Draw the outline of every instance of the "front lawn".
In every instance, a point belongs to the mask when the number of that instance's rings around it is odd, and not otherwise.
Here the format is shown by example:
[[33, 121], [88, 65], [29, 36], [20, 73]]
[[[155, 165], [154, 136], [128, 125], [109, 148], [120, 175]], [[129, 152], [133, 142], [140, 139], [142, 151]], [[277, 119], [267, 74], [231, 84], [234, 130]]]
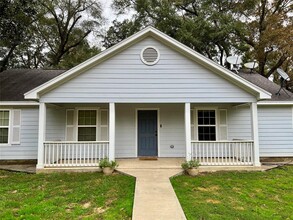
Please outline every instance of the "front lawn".
[[187, 219], [254, 219], [293, 219], [293, 166], [286, 166], [264, 172], [221, 172], [209, 174], [204, 174], [194, 178], [185, 175], [176, 177], [171, 179], [172, 184], [184, 211]]
[[105, 176], [100, 173], [74, 173], [36, 174], [29, 174], [9, 172], [0, 170], [0, 219], [93, 219], [131, 219], [134, 194], [135, 179], [128, 176], [117, 174], [110, 176]]

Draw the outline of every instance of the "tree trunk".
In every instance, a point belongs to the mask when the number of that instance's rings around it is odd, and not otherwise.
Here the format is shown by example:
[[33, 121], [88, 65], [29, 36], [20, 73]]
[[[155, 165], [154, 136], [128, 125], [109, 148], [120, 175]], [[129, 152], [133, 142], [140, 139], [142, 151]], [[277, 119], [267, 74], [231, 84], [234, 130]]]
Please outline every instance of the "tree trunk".
[[13, 52], [17, 46], [17, 44], [13, 44], [8, 53], [4, 58], [2, 61], [0, 68], [0, 72], [1, 72], [7, 69], [8, 63], [9, 63], [9, 59], [10, 59], [13, 53]]

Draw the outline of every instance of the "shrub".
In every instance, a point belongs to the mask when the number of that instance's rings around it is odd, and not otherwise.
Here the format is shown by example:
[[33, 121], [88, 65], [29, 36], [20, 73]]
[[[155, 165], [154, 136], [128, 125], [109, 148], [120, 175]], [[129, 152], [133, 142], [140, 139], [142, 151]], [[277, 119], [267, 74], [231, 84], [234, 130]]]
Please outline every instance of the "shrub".
[[200, 165], [199, 161], [197, 160], [189, 160], [191, 161], [187, 161], [181, 164], [181, 167], [185, 170], [194, 168], [198, 168]]
[[100, 159], [99, 166], [101, 168], [103, 168], [108, 167], [112, 169], [114, 169], [118, 167], [118, 163], [115, 161], [109, 161], [108, 158], [106, 158], [101, 160]]

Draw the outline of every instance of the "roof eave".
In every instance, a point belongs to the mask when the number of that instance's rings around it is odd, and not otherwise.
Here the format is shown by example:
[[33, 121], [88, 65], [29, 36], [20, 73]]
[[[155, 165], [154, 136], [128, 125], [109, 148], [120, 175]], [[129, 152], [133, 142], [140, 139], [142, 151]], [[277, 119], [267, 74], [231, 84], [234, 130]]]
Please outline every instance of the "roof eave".
[[291, 106], [292, 105], [293, 107], [293, 101], [261, 101], [256, 104], [261, 105], [267, 106], [272, 105], [277, 105], [282, 106], [287, 105]]
[[38, 102], [34, 101], [0, 101], [0, 106], [38, 106], [39, 104]]

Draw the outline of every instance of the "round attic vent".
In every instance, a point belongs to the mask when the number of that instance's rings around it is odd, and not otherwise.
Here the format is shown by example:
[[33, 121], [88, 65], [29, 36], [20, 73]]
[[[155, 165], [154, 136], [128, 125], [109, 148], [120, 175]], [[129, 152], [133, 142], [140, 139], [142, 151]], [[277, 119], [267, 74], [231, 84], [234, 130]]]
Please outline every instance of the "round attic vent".
[[160, 55], [158, 50], [154, 47], [153, 46], [149, 46], [145, 48], [144, 48], [141, 53], [141, 59], [144, 64], [148, 65], [152, 65], [156, 64], [159, 60]]

